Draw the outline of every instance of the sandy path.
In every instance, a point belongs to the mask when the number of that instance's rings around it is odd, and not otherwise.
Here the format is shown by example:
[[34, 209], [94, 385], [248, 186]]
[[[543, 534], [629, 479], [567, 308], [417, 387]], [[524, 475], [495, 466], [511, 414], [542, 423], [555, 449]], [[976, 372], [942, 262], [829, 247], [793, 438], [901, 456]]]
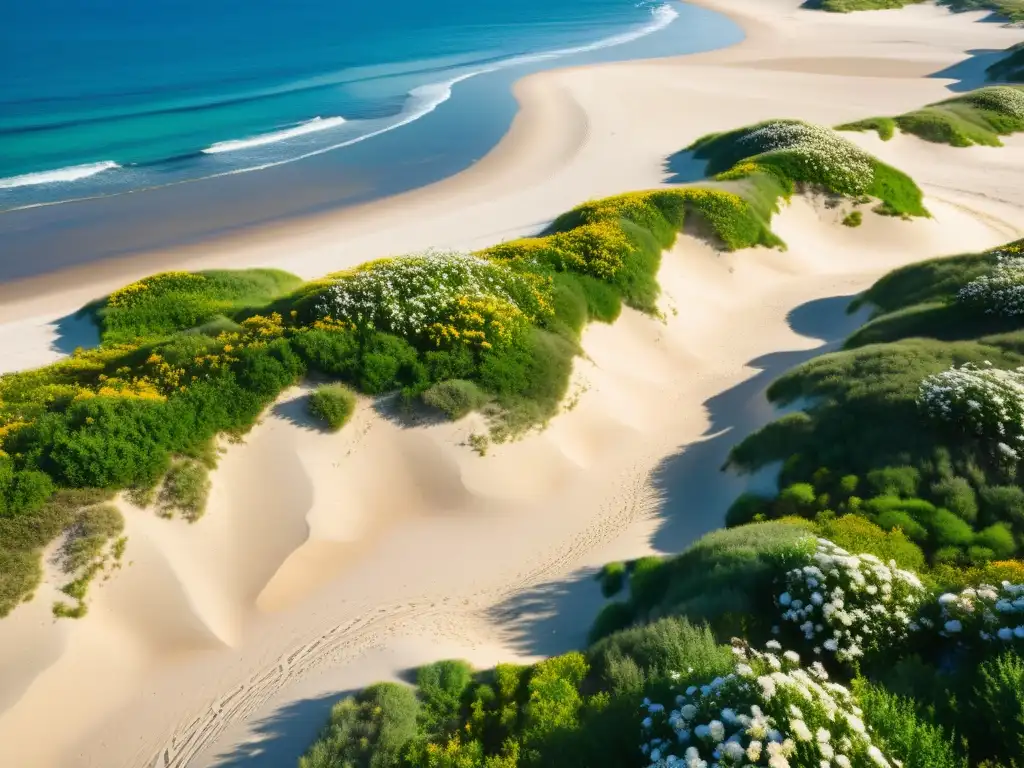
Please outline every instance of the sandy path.
[[[788, 252], [751, 251], [721, 256], [687, 237], [666, 257], [662, 272], [664, 322], [627, 311], [617, 324], [588, 328], [569, 399], [577, 402], [544, 432], [478, 457], [462, 445], [478, 423], [407, 426], [388, 419], [366, 401], [350, 427], [333, 437], [305, 425], [300, 390], [289, 392], [242, 444], [228, 446], [215, 475], [210, 510], [190, 527], [126, 507], [131, 564], [96, 592], [86, 620], [54, 623], [48, 616], [52, 583], [0, 625], [0, 765], [128, 767], [289, 764], [317, 729], [336, 694], [442, 656], [464, 656], [482, 665], [543, 655], [578, 646], [601, 600], [589, 573], [606, 560], [680, 548], [714, 527], [745, 481], [717, 472], [731, 444], [771, 417], [762, 392], [773, 377], [846, 333], [845, 299], [894, 266], [941, 253], [989, 247], [1021, 233], [1024, 186], [1017, 183], [1024, 145], [963, 151], [902, 138], [886, 144], [865, 135], [856, 139], [923, 182], [935, 219], [909, 222], [869, 216], [857, 231], [838, 226], [838, 214], [799, 200], [779, 217], [776, 229], [790, 245]], [[792, 1], [720, 0], [750, 29], [749, 41], [733, 49], [690, 58], [562, 71], [528, 79], [517, 88], [524, 108], [507, 141], [473, 169], [446, 183], [362, 209], [178, 252], [147, 255], [98, 268], [77, 286], [0, 302], [0, 350], [23, 365], [39, 348], [58, 355], [52, 321], [93, 295], [162, 263], [280, 265], [310, 276], [367, 258], [427, 246], [477, 246], [527, 231], [580, 200], [678, 179], [691, 169], [664, 169], [664, 158], [702, 133], [784, 114], [832, 123], [872, 114], [895, 113], [944, 96], [949, 80], [920, 77], [955, 65], [968, 49], [1004, 47], [1024, 35], [926, 6], [842, 18], [798, 11]]]

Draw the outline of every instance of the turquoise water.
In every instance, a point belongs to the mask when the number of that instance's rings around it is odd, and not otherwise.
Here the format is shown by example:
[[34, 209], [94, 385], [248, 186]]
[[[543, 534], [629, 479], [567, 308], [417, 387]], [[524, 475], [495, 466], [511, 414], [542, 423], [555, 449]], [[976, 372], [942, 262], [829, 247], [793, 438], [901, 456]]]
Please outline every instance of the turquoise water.
[[386, 2], [245, 0], [34, 0], [6, 8], [0, 39], [5, 72], [0, 81], [0, 209], [124, 192], [210, 177], [264, 169], [348, 147], [409, 126], [444, 103], [459, 86], [475, 76], [624, 45], [666, 28], [679, 14], [676, 5], [658, 0], [515, 0], [390, 0]]

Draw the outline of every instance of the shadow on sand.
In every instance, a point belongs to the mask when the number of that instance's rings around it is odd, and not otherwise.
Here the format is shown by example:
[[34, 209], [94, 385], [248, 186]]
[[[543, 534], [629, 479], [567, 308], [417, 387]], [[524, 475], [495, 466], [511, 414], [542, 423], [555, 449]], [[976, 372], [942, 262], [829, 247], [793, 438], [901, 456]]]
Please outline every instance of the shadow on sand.
[[670, 155], [663, 166], [667, 175], [666, 183], [677, 184], [691, 183], [704, 180], [706, 176], [707, 160], [695, 158], [693, 151], [683, 150]]
[[52, 349], [63, 355], [70, 355], [78, 348], [92, 348], [98, 346], [100, 342], [100, 330], [87, 313], [77, 312], [61, 318], [53, 323], [56, 335], [52, 343]]
[[[790, 327], [800, 335], [823, 340], [823, 345], [813, 349], [773, 353], [752, 360], [747, 365], [760, 371], [752, 377], [704, 402], [711, 422], [703, 438], [662, 461], [653, 477], [660, 499], [657, 515], [660, 524], [653, 540], [654, 550], [676, 553], [708, 531], [721, 527], [727, 507], [745, 487], [746, 479], [720, 470], [733, 444], [778, 414], [767, 402], [763, 392], [776, 377], [794, 365], [837, 347], [843, 338], [863, 321], [863, 316], [846, 314], [851, 296], [839, 296], [811, 301], [791, 311], [787, 319]], [[590, 623], [579, 618], [596, 616], [605, 602], [594, 579], [595, 569], [589, 567], [562, 579], [541, 584], [520, 593], [492, 609], [488, 617], [504, 626], [513, 647], [527, 655], [550, 656], [585, 647]], [[334, 703], [356, 691], [346, 690], [334, 694], [293, 702], [253, 725], [254, 738], [211, 763], [218, 768], [276, 768], [294, 764], [321, 732]], [[287, 418], [292, 408], [304, 408], [304, 397], [279, 405]], [[415, 681], [415, 670], [406, 670], [398, 676], [407, 682]]]
[[985, 86], [998, 84], [987, 79], [987, 68], [1006, 56], [1006, 51], [1002, 49], [975, 49], [967, 51], [969, 58], [929, 75], [930, 78], [951, 79], [957, 81], [948, 86], [949, 90], [956, 92], [965, 92]]

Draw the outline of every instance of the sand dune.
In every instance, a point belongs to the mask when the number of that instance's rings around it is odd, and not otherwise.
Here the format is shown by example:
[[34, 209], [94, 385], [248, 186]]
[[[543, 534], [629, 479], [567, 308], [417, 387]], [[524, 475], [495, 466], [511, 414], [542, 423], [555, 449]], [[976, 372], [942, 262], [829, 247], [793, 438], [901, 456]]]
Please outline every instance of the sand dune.
[[[352, 422], [337, 436], [309, 428], [301, 387], [288, 392], [241, 444], [224, 444], [206, 516], [192, 526], [123, 504], [129, 540], [125, 567], [95, 591], [85, 620], [50, 620], [51, 581], [0, 625], [0, 764], [16, 766], [222, 766], [243, 755], [255, 765], [288, 765], [316, 731], [334, 692], [349, 690], [428, 660], [457, 655], [482, 664], [535, 657], [578, 645], [602, 598], [588, 576], [605, 560], [677, 549], [721, 522], [726, 506], [749, 480], [717, 472], [731, 444], [773, 415], [762, 394], [772, 377], [840, 339], [856, 320], [845, 315], [846, 300], [893, 266], [944, 253], [985, 248], [1024, 234], [1024, 186], [1018, 183], [1023, 144], [958, 151], [899, 136], [889, 143], [858, 134], [853, 139], [920, 180], [934, 218], [909, 222], [871, 215], [854, 231], [838, 224], [840, 213], [799, 197], [777, 217], [775, 228], [790, 248], [722, 254], [687, 236], [663, 258], [661, 320], [626, 309], [617, 323], [587, 328], [564, 411], [543, 431], [477, 456], [464, 443], [483, 424], [475, 415], [454, 424], [396, 420], [386, 404], [363, 400]], [[799, 10], [793, 0], [715, 0], [745, 23], [751, 35], [740, 47], [693, 57], [561, 71], [530, 78], [516, 88], [524, 108], [507, 140], [472, 170], [443, 184], [368, 207], [188, 249], [105, 265], [72, 290], [66, 274], [0, 308], [0, 344], [21, 367], [41, 340], [52, 357], [52, 319], [155, 265], [281, 265], [310, 277], [368, 258], [432, 245], [476, 247], [527, 231], [583, 199], [680, 179], [693, 169], [664, 167], [665, 158], [700, 134], [770, 117], [795, 116], [832, 124], [873, 114], [894, 114], [945, 96], [950, 79], [921, 77], [956, 65], [970, 49], [1006, 47], [1024, 34], [979, 22], [980, 14], [951, 15], [931, 6], [839, 17]], [[387, 226], [401, 206], [403, 227]], [[9, 324], [18, 315], [38, 322]]]

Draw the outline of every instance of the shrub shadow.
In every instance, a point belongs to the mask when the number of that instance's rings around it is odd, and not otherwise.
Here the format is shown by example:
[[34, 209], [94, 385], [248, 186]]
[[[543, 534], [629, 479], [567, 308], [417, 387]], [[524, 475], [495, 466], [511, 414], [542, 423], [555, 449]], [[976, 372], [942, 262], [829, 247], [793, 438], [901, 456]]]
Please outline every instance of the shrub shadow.
[[271, 414], [305, 430], [319, 432], [326, 432], [323, 426], [309, 412], [309, 392], [304, 392], [303, 394], [278, 402], [271, 407]]
[[967, 51], [969, 58], [943, 69], [928, 75], [929, 78], [950, 79], [958, 81], [947, 86], [949, 90], [956, 92], [965, 92], [988, 85], [995, 84], [987, 79], [987, 68], [1006, 56], [1006, 51], [1002, 49], [976, 49]]
[[51, 344], [53, 350], [64, 355], [70, 355], [78, 348], [90, 349], [100, 345], [100, 332], [98, 327], [94, 322], [90, 314], [83, 312], [77, 312], [58, 319], [52, 324], [56, 332], [56, 336]]
[[297, 701], [286, 705], [269, 716], [254, 723], [249, 737], [245, 743], [237, 745], [228, 752], [215, 755], [209, 764], [213, 768], [277, 768], [297, 765], [299, 758], [319, 736], [329, 718], [331, 709], [341, 699], [357, 693], [357, 689]]
[[[854, 296], [836, 296], [808, 302], [792, 310], [786, 318], [790, 328], [801, 335], [822, 340], [822, 345], [812, 349], [772, 353], [752, 360], [747, 365], [760, 371], [750, 378], [704, 402], [711, 422], [703, 438], [663, 461], [654, 472], [653, 483], [656, 492], [658, 528], [652, 539], [653, 550], [668, 553], [679, 552], [707, 533], [722, 527], [726, 510], [736, 497], [754, 482], [764, 484], [759, 472], [754, 478], [721, 471], [730, 450], [739, 441], [780, 414], [767, 400], [764, 392], [772, 381], [791, 367], [826, 352], [837, 350], [848, 334], [865, 320], [866, 310], [851, 314], [847, 310]], [[596, 568], [586, 568], [558, 581], [543, 583], [516, 594], [489, 611], [488, 617], [506, 633], [505, 639], [524, 654], [548, 656], [586, 647], [590, 625], [606, 602], [595, 579]]]
[[606, 602], [595, 579], [597, 568], [581, 569], [566, 579], [540, 584], [518, 593], [489, 611], [488, 618], [503, 629], [506, 641], [520, 652], [528, 655], [551, 656], [585, 648], [591, 623]]
[[373, 404], [374, 412], [383, 419], [403, 428], [411, 428], [437, 425], [451, 422], [444, 413], [418, 400], [410, 403], [403, 402], [400, 394], [395, 393], [376, 398]]
[[[800, 335], [823, 340], [823, 344], [813, 349], [771, 353], [750, 361], [747, 366], [759, 370], [754, 376], [704, 402], [710, 423], [702, 439], [687, 446], [679, 453], [663, 460], [654, 472], [653, 484], [660, 501], [658, 513], [660, 524], [652, 542], [654, 550], [673, 553], [683, 550], [701, 536], [723, 526], [726, 510], [739, 494], [751, 487], [753, 478], [722, 470], [731, 449], [741, 440], [779, 415], [779, 411], [767, 399], [765, 391], [776, 378], [791, 368], [821, 354], [838, 349], [845, 337], [863, 321], [864, 313], [847, 314], [847, 309], [853, 296], [838, 296], [812, 301], [793, 309], [786, 318], [790, 328]], [[763, 479], [757, 479], [759, 486], [763, 486]]]
[[668, 176], [666, 183], [683, 184], [704, 180], [706, 176], [707, 161], [696, 158], [693, 151], [684, 150], [670, 155], [664, 163], [664, 171]]

